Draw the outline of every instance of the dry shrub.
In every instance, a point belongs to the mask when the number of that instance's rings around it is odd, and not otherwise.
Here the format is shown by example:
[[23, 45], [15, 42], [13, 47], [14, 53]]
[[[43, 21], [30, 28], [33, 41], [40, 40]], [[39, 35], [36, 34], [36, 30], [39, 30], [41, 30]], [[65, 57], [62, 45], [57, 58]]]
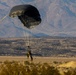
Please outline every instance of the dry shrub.
[[[14, 61], [10, 62], [11, 61], [5, 61], [2, 65], [1, 63], [0, 70], [0, 75], [61, 75], [59, 72], [59, 71], [56, 67], [52, 66], [48, 65], [50, 64], [44, 63], [45, 64], [37, 63], [33, 63], [26, 61], [23, 63], [25, 64]], [[68, 71], [63, 74], [65, 75], [75, 75], [76, 73], [76, 69], [71, 69], [73, 70], [68, 70]]]

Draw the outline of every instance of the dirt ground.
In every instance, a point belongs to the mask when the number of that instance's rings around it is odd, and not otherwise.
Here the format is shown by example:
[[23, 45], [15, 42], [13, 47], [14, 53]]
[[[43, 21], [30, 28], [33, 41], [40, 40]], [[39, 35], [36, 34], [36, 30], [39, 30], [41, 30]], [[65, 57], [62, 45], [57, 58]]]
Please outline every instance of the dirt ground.
[[[33, 61], [31, 62], [38, 63], [50, 63], [55, 61], [60, 62], [65, 62], [72, 61], [76, 61], [76, 58], [74, 57], [69, 58], [71, 57], [68, 58], [64, 57], [33, 57]], [[30, 57], [29, 59], [25, 56], [0, 56], [0, 62], [3, 62], [7, 60], [10, 61], [20, 61], [18, 62], [30, 61]]]

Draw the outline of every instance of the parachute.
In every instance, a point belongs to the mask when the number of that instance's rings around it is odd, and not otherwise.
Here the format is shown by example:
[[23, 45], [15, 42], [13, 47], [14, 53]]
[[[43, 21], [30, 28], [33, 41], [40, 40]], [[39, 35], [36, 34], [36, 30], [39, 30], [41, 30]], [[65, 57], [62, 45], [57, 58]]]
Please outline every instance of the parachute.
[[37, 8], [31, 5], [26, 5], [28, 4], [24, 5], [20, 5], [14, 6], [11, 10], [9, 14], [10, 17], [16, 17], [17, 16], [19, 20], [20, 18], [20, 20], [26, 28], [30, 28], [29, 29], [34, 27], [40, 24], [41, 23], [41, 19], [40, 14]]
[[[24, 5], [20, 5], [14, 6], [11, 10], [9, 14], [9, 16], [13, 18], [14, 17], [18, 17], [18, 18], [23, 24], [26, 28], [30, 29], [40, 24], [41, 23], [41, 19], [40, 14], [37, 8], [31, 5], [26, 5], [28, 4]], [[32, 62], [33, 58], [31, 53], [31, 49], [29, 45], [31, 44], [29, 44], [27, 47], [28, 52], [27, 56], [29, 57], [30, 56]], [[30, 43], [30, 42], [29, 40], [28, 43]], [[25, 37], [25, 34], [24, 35]]]

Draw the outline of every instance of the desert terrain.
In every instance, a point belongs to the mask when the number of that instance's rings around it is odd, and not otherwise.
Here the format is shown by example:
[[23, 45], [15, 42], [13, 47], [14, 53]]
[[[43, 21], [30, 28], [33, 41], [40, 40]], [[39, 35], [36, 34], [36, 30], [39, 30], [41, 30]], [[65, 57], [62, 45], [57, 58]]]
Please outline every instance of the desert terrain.
[[[36, 63], [40, 63], [38, 62], [43, 63], [50, 63], [54, 61], [60, 62], [64, 62], [75, 61], [76, 63], [76, 58], [74, 57], [69, 58], [63, 57], [35, 57], [34, 55], [33, 60], [32, 62]], [[0, 56], [0, 61], [4, 62], [4, 61], [8, 60], [9, 61], [17, 61], [21, 62], [26, 61], [31, 61], [29, 57], [28, 59], [26, 56]]]
[[[24, 38], [0, 38], [0, 75], [20, 75], [18, 74], [23, 75], [76, 75], [76, 38], [62, 38], [56, 37], [58, 38], [53, 37], [50, 37], [46, 38], [31, 38], [30, 41], [31, 50], [33, 57], [33, 61], [29, 60], [31, 59], [26, 57], [27, 49], [26, 42], [29, 41]], [[27, 72], [28, 69], [31, 72]]]
[[29, 42], [33, 56], [50, 57], [76, 57], [76, 38], [74, 37], [75, 38], [71, 37], [73, 38], [67, 37], [69, 38], [65, 37], [47, 37], [35, 38], [33, 37], [29, 39], [25, 38], [0, 38], [0, 56], [25, 56], [27, 52], [27, 46], [28, 42]]

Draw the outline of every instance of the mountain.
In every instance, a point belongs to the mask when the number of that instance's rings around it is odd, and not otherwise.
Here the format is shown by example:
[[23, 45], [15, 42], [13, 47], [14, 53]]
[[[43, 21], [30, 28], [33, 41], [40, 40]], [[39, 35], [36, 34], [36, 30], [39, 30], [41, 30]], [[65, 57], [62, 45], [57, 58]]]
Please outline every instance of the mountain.
[[[65, 36], [69, 37], [68, 36], [72, 37], [76, 37], [76, 0], [44, 0], [46, 1], [42, 0], [0, 0], [0, 37], [23, 37], [25, 36], [24, 33], [28, 34], [26, 35], [30, 35], [34, 36], [32, 35], [36, 36], [34, 35], [38, 36], [36, 35], [43, 36], [63, 36], [67, 37]], [[15, 18], [11, 18], [8, 16], [2, 21], [1, 20], [4, 16], [8, 15], [9, 15], [9, 13], [12, 7], [16, 5], [20, 5], [21, 4], [30, 4], [38, 8], [39, 11], [41, 15], [42, 20], [41, 24], [36, 27], [35, 28], [30, 30], [26, 28], [24, 28], [24, 27], [20, 21], [19, 21], [17, 17]]]

